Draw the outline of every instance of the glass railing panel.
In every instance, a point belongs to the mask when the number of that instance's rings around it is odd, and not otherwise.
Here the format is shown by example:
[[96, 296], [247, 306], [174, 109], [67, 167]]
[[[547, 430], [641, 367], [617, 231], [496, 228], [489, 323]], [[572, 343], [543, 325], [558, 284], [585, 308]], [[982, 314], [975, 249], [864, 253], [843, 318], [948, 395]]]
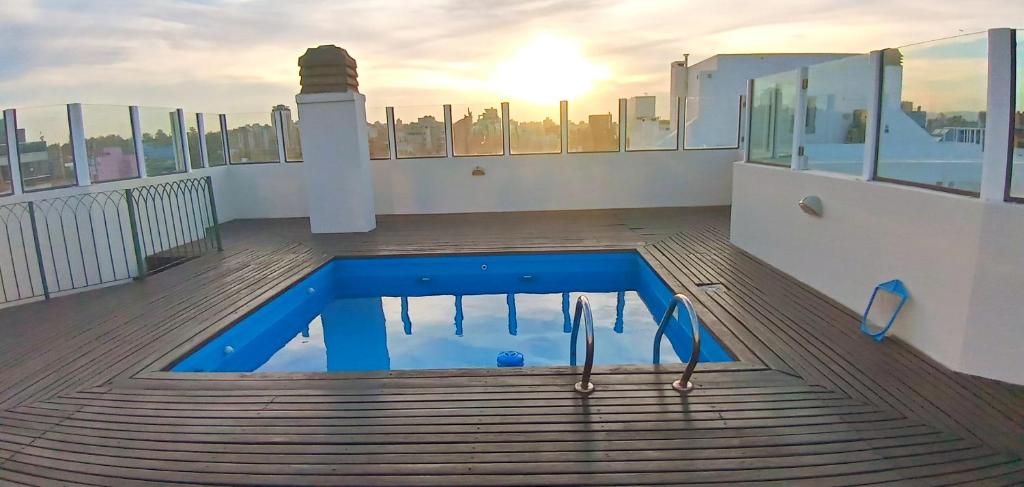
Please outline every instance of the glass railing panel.
[[176, 110], [171, 108], [149, 107], [139, 107], [139, 117], [143, 151], [143, 159], [145, 164], [147, 177], [177, 173], [185, 171], [180, 131], [177, 119], [178, 115]]
[[366, 115], [368, 123], [367, 132], [369, 152], [371, 160], [383, 160], [390, 159], [390, 145], [386, 113], [386, 107], [367, 107], [366, 111]]
[[865, 54], [808, 66], [807, 108], [803, 132], [804, 152], [809, 169], [857, 175], [863, 173], [863, 157], [867, 119], [868, 99], [874, 78], [870, 66], [869, 56]]
[[128, 106], [108, 105], [82, 105], [83, 127], [91, 181], [95, 183], [135, 178], [139, 176], [139, 170], [132, 127], [130, 110]]
[[0, 111], [0, 196], [13, 194], [12, 173], [11, 169], [5, 119], [2, 111]]
[[685, 149], [735, 149], [739, 147], [740, 108], [740, 96], [703, 95], [698, 97], [689, 97], [685, 100], [683, 109], [684, 127], [683, 140]]
[[273, 122], [272, 112], [265, 112], [226, 114], [228, 137], [228, 145], [229, 163], [236, 164], [269, 163], [280, 162], [277, 131]]
[[883, 78], [878, 159], [876, 174], [881, 178], [975, 194], [980, 190], [981, 164], [984, 142], [985, 114], [987, 101], [987, 33], [977, 33], [885, 50], [883, 56]]
[[283, 123], [283, 130], [285, 146], [285, 157], [287, 162], [302, 162], [302, 157], [301, 141], [299, 130], [299, 121], [293, 118], [293, 113], [289, 108], [285, 107], [281, 112], [281, 119]]
[[184, 112], [185, 120], [186, 138], [189, 154], [190, 165], [192, 169], [200, 169], [203, 167], [202, 158], [202, 149], [200, 143], [200, 138], [198, 119], [198, 114], [193, 112]]
[[750, 146], [749, 160], [757, 162], [788, 167], [791, 162], [795, 105], [798, 74], [794, 70], [754, 79], [753, 96], [751, 107]]
[[510, 154], [536, 154], [561, 153], [561, 123], [560, 108], [558, 104], [554, 104], [546, 106], [523, 103], [510, 103], [509, 108]]
[[204, 135], [208, 162], [211, 167], [216, 166], [221, 166], [227, 164], [222, 128], [219, 114], [206, 114], [202, 114], [204, 126]]
[[626, 151], [649, 150], [674, 150], [678, 148], [677, 117], [679, 113], [678, 104], [667, 94], [645, 95], [627, 98], [625, 114], [625, 132], [626, 136], [625, 147]]
[[71, 186], [77, 184], [77, 178], [70, 135], [69, 117], [66, 105], [18, 109], [15, 114], [19, 160], [24, 191], [31, 191]]
[[1016, 75], [1014, 119], [1014, 128], [1012, 140], [1012, 161], [1010, 178], [1009, 196], [1016, 199], [1024, 199], [1024, 29], [1016, 31]]
[[420, 106], [416, 107], [394, 107], [395, 125], [395, 133], [398, 158], [444, 157], [447, 155], [443, 108], [439, 106]]
[[611, 100], [610, 102], [598, 105], [586, 105], [572, 101], [568, 102], [568, 152], [574, 153], [587, 152], [619, 152], [618, 100]]
[[500, 104], [478, 104], [476, 105], [453, 105], [451, 109], [452, 113], [452, 141], [453, 155], [459, 156], [503, 155], [503, 144], [502, 117]]

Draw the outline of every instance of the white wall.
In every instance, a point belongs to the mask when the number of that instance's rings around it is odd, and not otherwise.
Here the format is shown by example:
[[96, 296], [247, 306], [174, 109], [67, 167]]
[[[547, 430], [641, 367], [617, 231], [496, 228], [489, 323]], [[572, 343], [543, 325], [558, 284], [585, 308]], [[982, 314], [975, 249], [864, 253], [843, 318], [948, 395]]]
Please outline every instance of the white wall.
[[[716, 151], [656, 151], [594, 154], [532, 155], [505, 157], [461, 157], [445, 159], [373, 160], [377, 214], [446, 213], [685, 206], [728, 205], [730, 198], [731, 162], [738, 156], [735, 150]], [[471, 176], [477, 165], [485, 170], [485, 176]]]
[[[266, 164], [232, 165], [210, 169], [226, 169], [226, 177], [214, 181], [217, 195], [224, 198], [217, 200], [221, 223], [236, 219], [275, 218], [304, 217], [308, 216], [302, 163], [268, 163]], [[224, 210], [220, 209], [223, 200]]]
[[[734, 165], [731, 239], [733, 243], [861, 314], [875, 285], [894, 278], [903, 280], [912, 296], [890, 332], [950, 368], [1010, 382], [1024, 383], [1024, 368], [1019, 365], [1024, 352], [1024, 247], [1024, 206], [1001, 203], [984, 203], [975, 198], [877, 182], [868, 183], [853, 177], [738, 163]], [[796, 203], [806, 195], [818, 195], [824, 203], [823, 217], [815, 218], [802, 213]]]

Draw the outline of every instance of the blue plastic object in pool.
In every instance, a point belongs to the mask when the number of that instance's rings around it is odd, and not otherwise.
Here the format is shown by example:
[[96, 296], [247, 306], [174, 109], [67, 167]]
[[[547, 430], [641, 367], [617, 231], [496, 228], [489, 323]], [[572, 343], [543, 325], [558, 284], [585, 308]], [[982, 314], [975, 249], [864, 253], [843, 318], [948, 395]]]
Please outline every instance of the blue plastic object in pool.
[[[860, 330], [864, 333], [870, 336], [876, 341], [882, 341], [888, 331], [892, 326], [897, 316], [909, 297], [909, 293], [902, 281], [896, 279], [879, 284], [874, 289], [861, 321]], [[880, 290], [898, 297], [899, 301], [895, 309], [885, 325], [879, 331], [872, 331], [868, 325], [869, 313]]]
[[[338, 258], [322, 266], [177, 362], [170, 370], [178, 372], [342, 372], [496, 367], [499, 353], [513, 350], [531, 359], [519, 366], [544, 367], [569, 365], [571, 307], [581, 293], [589, 297], [595, 322], [595, 365], [652, 364], [653, 336], [673, 293], [637, 252], [594, 252], [414, 257]], [[661, 363], [680, 363], [689, 360], [691, 343], [689, 318], [684, 313], [667, 326], [661, 350]], [[734, 360], [707, 329], [702, 329], [701, 362]], [[586, 345], [580, 340], [578, 352]]]
[[524, 364], [524, 357], [522, 353], [514, 351], [506, 351], [498, 354], [497, 359], [497, 367], [522, 367]]

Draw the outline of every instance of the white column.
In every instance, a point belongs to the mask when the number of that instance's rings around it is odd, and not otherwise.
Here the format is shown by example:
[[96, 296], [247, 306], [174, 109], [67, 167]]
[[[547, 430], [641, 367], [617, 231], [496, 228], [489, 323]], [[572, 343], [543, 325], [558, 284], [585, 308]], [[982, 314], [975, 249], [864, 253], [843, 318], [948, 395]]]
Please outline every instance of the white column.
[[753, 105], [754, 79], [748, 79], [746, 86], [746, 108], [743, 122], [741, 147], [742, 149], [742, 162], [750, 162], [750, 151], [751, 125]]
[[443, 124], [445, 132], [445, 136], [446, 156], [450, 158], [454, 156], [453, 141], [453, 125], [452, 108], [450, 104], [443, 104]]
[[626, 119], [628, 117], [627, 108], [627, 100], [621, 97], [618, 101], [619, 143], [619, 152], [625, 152], [627, 148], [626, 141], [627, 134]]
[[982, 163], [981, 188], [981, 200], [990, 202], [1004, 201], [1007, 195], [1008, 171], [1012, 158], [1012, 134], [1014, 122], [1014, 90], [1013, 56], [1014, 30], [1006, 28], [988, 30], [988, 90], [984, 149]]
[[882, 85], [884, 69], [884, 50], [876, 50], [869, 53], [869, 65], [872, 76], [872, 81], [869, 87], [867, 111], [866, 116], [865, 139], [863, 158], [862, 178], [869, 181], [875, 178], [877, 163], [880, 132], [882, 97]]
[[138, 106], [129, 106], [131, 124], [139, 175], [140, 179], [147, 177], [142, 137], [142, 132]]
[[310, 216], [311, 231], [317, 233], [367, 232], [376, 227], [372, 173], [369, 156], [364, 95], [351, 91], [343, 92], [297, 94], [298, 115], [302, 122], [299, 126], [303, 146], [305, 186]]
[[797, 90], [794, 109], [793, 136], [791, 151], [791, 169], [796, 170], [802, 170], [807, 168], [806, 160], [803, 143], [806, 122], [807, 100], [808, 72], [807, 67], [802, 67], [796, 70], [796, 81]]
[[84, 132], [84, 125], [82, 105], [79, 103], [67, 104], [70, 134], [72, 145], [73, 156], [78, 186], [87, 186], [91, 185], [91, 176], [86, 145], [86, 140]]
[[22, 194], [24, 191], [20, 168], [20, 159], [18, 147], [16, 120], [16, 111], [13, 109], [7, 109], [3, 111], [8, 151], [8, 156], [13, 194]]
[[393, 160], [397, 158], [397, 151], [396, 138], [397, 140], [394, 112], [394, 107], [385, 107], [386, 115], [387, 133], [389, 141], [389, 158]]
[[568, 150], [568, 135], [569, 131], [568, 108], [568, 102], [563, 100], [564, 101], [560, 101], [560, 130], [561, 154], [567, 154]]
[[210, 167], [209, 163], [206, 138], [205, 115], [201, 113], [197, 113], [195, 116], [197, 117], [197, 129], [199, 133], [198, 141], [201, 160], [201, 166], [204, 168]]
[[510, 142], [510, 126], [509, 115], [510, 111], [508, 102], [501, 102], [500, 109], [501, 107], [501, 118], [503, 141], [503, 153], [506, 157], [511, 155]]
[[187, 126], [183, 109], [178, 108], [175, 109], [176, 117], [176, 121], [180, 135], [180, 146], [183, 152], [183, 158], [186, 173], [190, 173], [193, 171], [191, 162], [191, 158], [189, 150], [189, 143], [187, 137]]

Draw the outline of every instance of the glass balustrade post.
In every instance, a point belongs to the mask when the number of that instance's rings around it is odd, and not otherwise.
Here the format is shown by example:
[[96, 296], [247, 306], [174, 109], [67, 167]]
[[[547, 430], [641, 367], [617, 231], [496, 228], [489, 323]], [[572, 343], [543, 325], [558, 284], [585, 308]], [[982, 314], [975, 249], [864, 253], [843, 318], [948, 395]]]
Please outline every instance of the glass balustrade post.
[[80, 103], [68, 104], [68, 113], [72, 152], [75, 166], [76, 174], [79, 186], [88, 186], [92, 184], [88, 159], [85, 134], [84, 130], [83, 107]]
[[882, 86], [884, 51], [876, 50], [869, 53], [870, 82], [869, 87], [865, 129], [865, 142], [863, 156], [862, 176], [864, 180], [869, 181], [874, 179], [877, 166], [882, 103]]
[[[1008, 183], [1012, 158], [1015, 102], [1014, 43], [1015, 31], [1007, 28], [988, 30], [988, 84], [987, 93], [980, 195], [982, 200], [992, 202], [1003, 202], [1008, 196]], [[1021, 83], [1022, 79], [1015, 82]]]
[[808, 71], [807, 67], [801, 67], [795, 71], [796, 96], [794, 105], [792, 139], [790, 152], [791, 156], [790, 167], [793, 170], [802, 170], [806, 169], [806, 157], [804, 153], [804, 132], [805, 134], [808, 100]]
[[12, 189], [12, 194], [18, 195], [24, 193], [24, 188], [22, 180], [20, 160], [19, 154], [16, 149], [18, 142], [16, 123], [15, 120], [17, 112], [13, 109], [5, 109], [3, 113], [5, 128], [6, 142], [8, 149], [7, 153]]

